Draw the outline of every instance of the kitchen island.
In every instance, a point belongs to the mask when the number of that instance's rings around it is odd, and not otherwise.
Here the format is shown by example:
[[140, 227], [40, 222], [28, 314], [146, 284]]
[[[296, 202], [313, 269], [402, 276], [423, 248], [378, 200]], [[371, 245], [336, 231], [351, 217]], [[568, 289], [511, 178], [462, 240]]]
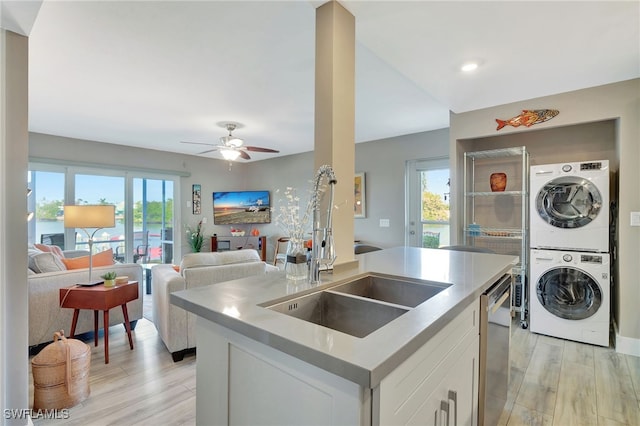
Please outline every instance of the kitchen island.
[[[246, 424], [253, 423], [292, 424], [395, 424], [416, 421], [416, 415], [423, 416], [422, 423], [438, 423], [443, 416], [455, 417], [459, 424], [474, 424], [477, 415], [478, 335], [479, 296], [505, 274], [510, 274], [518, 259], [512, 256], [405, 247], [398, 247], [360, 255], [358, 268], [338, 274], [323, 273], [321, 285], [288, 283], [281, 272], [226, 282], [203, 288], [172, 293], [171, 302], [197, 315], [197, 424]], [[345, 281], [372, 273], [441, 285], [442, 291], [364, 337], [356, 337], [272, 310], [268, 307], [295, 297], [329, 289]], [[434, 391], [450, 381], [459, 382], [460, 390], [443, 390], [445, 396], [435, 395], [432, 403], [424, 403]]]

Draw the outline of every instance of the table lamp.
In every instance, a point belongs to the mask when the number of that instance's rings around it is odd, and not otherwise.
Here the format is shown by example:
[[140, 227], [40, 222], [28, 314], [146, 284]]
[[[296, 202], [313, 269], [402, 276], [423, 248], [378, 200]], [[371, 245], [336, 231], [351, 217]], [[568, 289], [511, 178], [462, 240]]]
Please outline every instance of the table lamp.
[[[64, 228], [80, 228], [85, 232], [88, 238], [89, 252], [89, 279], [87, 283], [79, 283], [79, 285], [94, 285], [102, 283], [103, 280], [92, 281], [92, 248], [96, 232], [103, 228], [110, 228], [115, 227], [115, 205], [69, 205], [64, 207]], [[91, 235], [86, 228], [96, 228]]]

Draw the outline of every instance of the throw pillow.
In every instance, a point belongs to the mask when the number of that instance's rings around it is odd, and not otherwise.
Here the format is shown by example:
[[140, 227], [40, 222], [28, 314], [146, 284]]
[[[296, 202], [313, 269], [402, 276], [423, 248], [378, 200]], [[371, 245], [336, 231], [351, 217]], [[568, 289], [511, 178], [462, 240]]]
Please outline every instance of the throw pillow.
[[63, 271], [67, 269], [59, 257], [49, 252], [42, 252], [29, 256], [29, 269], [30, 269], [37, 273], [41, 273]]
[[[93, 267], [106, 266], [112, 265], [115, 263], [113, 257], [113, 253], [112, 249], [109, 249], [93, 255], [92, 265]], [[61, 258], [62, 262], [65, 264], [67, 269], [80, 269], [89, 267], [89, 256], [80, 256], [82, 257], [70, 258]]]
[[56, 255], [61, 258], [65, 257], [63, 252], [60, 247], [53, 245], [38, 244], [34, 244], [34, 247], [44, 252], [50, 252]]

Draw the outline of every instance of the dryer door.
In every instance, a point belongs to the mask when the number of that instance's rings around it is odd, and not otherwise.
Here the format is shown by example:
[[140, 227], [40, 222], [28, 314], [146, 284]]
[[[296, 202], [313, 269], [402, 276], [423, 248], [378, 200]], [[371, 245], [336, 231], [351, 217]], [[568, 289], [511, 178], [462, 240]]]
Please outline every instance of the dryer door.
[[537, 194], [536, 203], [536, 209], [541, 218], [554, 227], [566, 229], [583, 227], [596, 218], [601, 209], [603, 200], [598, 188], [590, 181], [581, 177], [566, 176], [551, 180], [543, 186]]
[[540, 277], [536, 285], [536, 290], [538, 301], [546, 310], [560, 318], [571, 320], [581, 320], [596, 314], [602, 303], [602, 294], [601, 289], [597, 282], [592, 276], [581, 270], [569, 267], [561, 267], [549, 270]]

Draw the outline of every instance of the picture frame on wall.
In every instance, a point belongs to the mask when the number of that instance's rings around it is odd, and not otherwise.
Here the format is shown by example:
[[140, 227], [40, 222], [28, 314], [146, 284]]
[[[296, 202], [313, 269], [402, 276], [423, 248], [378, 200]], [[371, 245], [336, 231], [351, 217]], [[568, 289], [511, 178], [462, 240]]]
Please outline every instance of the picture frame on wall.
[[354, 218], [366, 218], [366, 210], [365, 195], [366, 191], [365, 180], [365, 172], [356, 172], [354, 179]]
[[193, 184], [192, 187], [192, 214], [197, 215], [201, 214], [201, 185], [199, 184]]

